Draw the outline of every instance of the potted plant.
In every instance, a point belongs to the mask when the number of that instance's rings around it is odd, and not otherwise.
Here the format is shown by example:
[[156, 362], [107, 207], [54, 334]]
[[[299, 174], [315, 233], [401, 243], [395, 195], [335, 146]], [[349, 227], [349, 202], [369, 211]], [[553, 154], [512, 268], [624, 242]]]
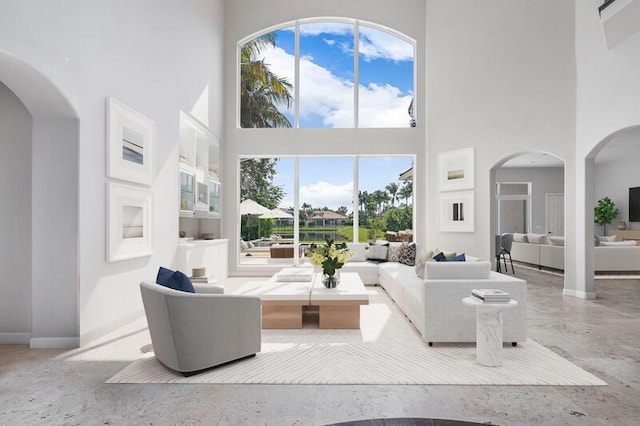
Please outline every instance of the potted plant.
[[598, 224], [603, 226], [603, 232], [606, 237], [606, 225], [610, 224], [619, 214], [619, 210], [615, 206], [614, 202], [608, 197], [605, 197], [598, 200], [597, 205], [594, 209], [594, 222]]
[[346, 243], [336, 243], [331, 239], [326, 239], [326, 244], [322, 245], [318, 245], [312, 243], [306, 255], [311, 264], [318, 267], [322, 267], [323, 272], [322, 281], [325, 287], [330, 288], [335, 288], [339, 283], [340, 278], [339, 271], [346, 261], [353, 257], [354, 252], [347, 248]]

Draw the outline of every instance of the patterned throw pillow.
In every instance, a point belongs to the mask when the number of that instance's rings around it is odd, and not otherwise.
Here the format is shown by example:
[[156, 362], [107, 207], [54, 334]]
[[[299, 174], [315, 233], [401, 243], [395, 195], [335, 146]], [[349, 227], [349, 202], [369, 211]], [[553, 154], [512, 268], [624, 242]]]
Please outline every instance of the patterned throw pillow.
[[402, 246], [400, 251], [399, 262], [406, 265], [411, 266], [415, 266], [416, 256], [416, 243], [411, 243]]
[[399, 262], [400, 252], [401, 252], [401, 248], [403, 244], [402, 242], [390, 242], [389, 245], [388, 257], [388, 261], [393, 262]]
[[416, 257], [415, 268], [416, 275], [422, 279], [426, 278], [425, 277], [425, 271], [426, 267], [425, 265], [427, 261], [431, 260], [433, 252], [432, 251], [428, 251], [423, 253]]

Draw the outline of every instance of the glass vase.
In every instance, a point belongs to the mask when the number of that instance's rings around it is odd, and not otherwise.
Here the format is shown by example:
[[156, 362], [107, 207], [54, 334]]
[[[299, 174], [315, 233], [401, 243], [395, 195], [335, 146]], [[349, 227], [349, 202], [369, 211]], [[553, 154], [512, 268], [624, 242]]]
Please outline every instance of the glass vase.
[[327, 288], [333, 288], [337, 287], [340, 281], [340, 274], [339, 270], [335, 270], [335, 273], [332, 275], [327, 274], [324, 270], [322, 276], [322, 281], [323, 285]]

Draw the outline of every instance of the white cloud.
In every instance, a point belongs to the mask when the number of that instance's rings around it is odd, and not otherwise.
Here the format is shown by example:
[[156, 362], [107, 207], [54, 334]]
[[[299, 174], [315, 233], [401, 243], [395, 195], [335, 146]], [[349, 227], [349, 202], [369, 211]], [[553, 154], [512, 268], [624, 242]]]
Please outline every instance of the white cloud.
[[383, 31], [362, 26], [360, 29], [360, 38], [359, 51], [365, 60], [369, 60], [381, 58], [397, 61], [404, 61], [413, 60], [414, 56], [413, 45], [410, 43], [396, 36]]
[[334, 210], [341, 206], [347, 206], [348, 210], [352, 212], [353, 196], [353, 181], [342, 184], [333, 184], [323, 181], [300, 187], [300, 202], [305, 202], [316, 208], [320, 208], [327, 207]]
[[353, 34], [354, 28], [353, 24], [346, 23], [332, 22], [318, 22], [314, 23], [304, 23], [299, 26], [301, 36], [312, 36], [322, 34], [346, 35]]
[[[346, 206], [349, 212], [352, 212], [353, 196], [353, 182], [342, 184], [333, 184], [321, 181], [316, 183], [300, 187], [300, 202], [309, 204], [314, 208], [320, 209], [326, 207], [335, 210], [341, 206]], [[292, 207], [294, 204], [292, 193], [281, 201], [280, 207], [285, 208]]]
[[332, 46], [336, 43], [336, 41], [332, 39], [323, 39], [323, 40], [327, 45]]
[[[327, 69], [313, 62], [313, 58], [307, 56], [300, 58], [300, 95], [299, 110], [301, 119], [320, 116], [325, 127], [348, 128], [353, 127], [353, 81], [343, 79], [337, 76]], [[360, 102], [359, 127], [408, 127], [409, 118], [407, 110], [412, 98], [412, 93], [403, 93], [397, 88], [389, 84], [381, 86], [374, 84], [365, 86], [360, 84], [359, 93]], [[294, 56], [277, 47], [264, 50], [263, 54], [272, 71], [279, 76], [286, 77], [290, 82], [294, 82]]]

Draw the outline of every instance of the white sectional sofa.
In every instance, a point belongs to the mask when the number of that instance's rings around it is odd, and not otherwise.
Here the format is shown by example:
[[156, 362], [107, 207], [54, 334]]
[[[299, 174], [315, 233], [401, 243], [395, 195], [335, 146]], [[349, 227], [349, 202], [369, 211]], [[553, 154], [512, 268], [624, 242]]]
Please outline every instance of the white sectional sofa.
[[[542, 267], [564, 270], [564, 237], [549, 237], [543, 234], [514, 234], [514, 239], [511, 250], [512, 260], [534, 265], [541, 269]], [[599, 246], [594, 246], [594, 272], [640, 271], [640, 246], [635, 245], [635, 241], [617, 241], [601, 242]], [[522, 238], [526, 241], [516, 241], [515, 238]]]
[[[342, 267], [343, 271], [359, 272], [365, 284], [380, 284], [430, 345], [434, 342], [476, 342], [475, 310], [463, 304], [461, 299], [470, 295], [473, 288], [497, 288], [508, 292], [518, 303], [518, 307], [504, 311], [504, 341], [514, 343], [526, 340], [527, 335], [526, 326], [527, 292], [526, 281], [491, 271], [491, 263], [470, 258], [468, 262], [439, 262], [431, 261], [425, 263], [425, 279], [420, 278], [416, 273], [416, 268], [397, 262], [374, 263], [367, 261], [360, 250], [365, 250], [350, 244], [351, 249], [358, 252], [354, 258]], [[418, 258], [421, 251], [418, 247]]]
[[544, 234], [514, 234], [514, 239], [511, 249], [511, 256], [512, 260], [535, 265], [540, 269], [543, 267], [564, 270], [564, 237], [550, 237]]

